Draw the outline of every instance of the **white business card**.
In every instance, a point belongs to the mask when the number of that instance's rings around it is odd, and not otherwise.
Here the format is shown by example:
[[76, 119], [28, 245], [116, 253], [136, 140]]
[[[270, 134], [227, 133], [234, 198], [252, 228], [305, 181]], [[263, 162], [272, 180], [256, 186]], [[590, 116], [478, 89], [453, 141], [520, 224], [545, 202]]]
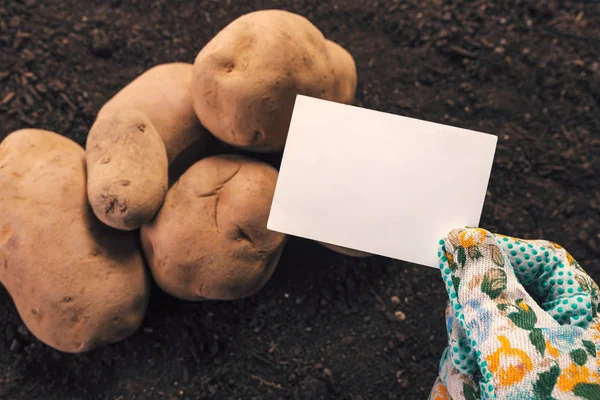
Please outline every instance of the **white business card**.
[[268, 223], [268, 229], [288, 234], [432, 267], [437, 267], [437, 252], [439, 241], [452, 229], [467, 226], [478, 226], [490, 176], [497, 140], [497, 136], [303, 96], [297, 96]]

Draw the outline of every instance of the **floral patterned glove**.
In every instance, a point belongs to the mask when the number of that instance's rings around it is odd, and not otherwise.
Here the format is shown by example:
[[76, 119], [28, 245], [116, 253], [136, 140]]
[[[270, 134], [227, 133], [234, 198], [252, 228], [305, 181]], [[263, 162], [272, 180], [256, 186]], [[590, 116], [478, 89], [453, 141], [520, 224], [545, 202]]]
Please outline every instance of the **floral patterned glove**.
[[458, 399], [531, 399], [542, 400], [575, 399], [600, 400], [600, 289], [565, 249], [554, 243], [541, 240], [524, 240], [492, 234], [481, 228], [453, 230], [440, 244], [440, 267], [449, 298], [446, 316], [449, 342], [440, 362], [439, 376], [430, 395], [430, 400]]

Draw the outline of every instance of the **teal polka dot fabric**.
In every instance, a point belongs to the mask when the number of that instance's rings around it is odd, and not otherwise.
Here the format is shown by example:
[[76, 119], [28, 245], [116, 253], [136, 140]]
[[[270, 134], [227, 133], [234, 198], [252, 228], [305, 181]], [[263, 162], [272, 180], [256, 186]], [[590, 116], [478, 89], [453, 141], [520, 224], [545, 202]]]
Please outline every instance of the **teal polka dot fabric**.
[[439, 266], [448, 296], [446, 319], [448, 342], [440, 363], [439, 376], [431, 392], [430, 399], [600, 399], [600, 289], [566, 250], [554, 243], [541, 240], [527, 240], [491, 234], [481, 228], [454, 230], [439, 243]]
[[[568, 252], [555, 243], [544, 241], [535, 241], [527, 242], [512, 238], [502, 237], [497, 240], [498, 245], [508, 257], [518, 280], [541, 307], [545, 311], [561, 324], [575, 325], [584, 328], [588, 328], [599, 310], [592, 307], [593, 303], [598, 303], [598, 292], [591, 289], [590, 284], [595, 285]], [[586, 277], [580, 277], [582, 272]], [[595, 294], [596, 300], [591, 296]]]

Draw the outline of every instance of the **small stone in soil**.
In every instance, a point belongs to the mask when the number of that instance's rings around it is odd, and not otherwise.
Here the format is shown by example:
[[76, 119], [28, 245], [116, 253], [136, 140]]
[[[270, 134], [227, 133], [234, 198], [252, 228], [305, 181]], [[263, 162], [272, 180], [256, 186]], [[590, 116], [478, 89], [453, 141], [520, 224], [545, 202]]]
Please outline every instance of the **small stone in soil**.
[[17, 330], [19, 334], [23, 336], [27, 336], [29, 335], [29, 331], [28, 329], [25, 325], [21, 324], [18, 328]]
[[386, 314], [385, 315], [388, 320], [392, 322], [403, 321], [406, 319], [406, 315], [401, 311], [391, 312], [392, 311], [388, 311], [384, 313]]
[[21, 349], [21, 345], [20, 343], [17, 339], [13, 339], [10, 346], [10, 351], [13, 352], [17, 352]]

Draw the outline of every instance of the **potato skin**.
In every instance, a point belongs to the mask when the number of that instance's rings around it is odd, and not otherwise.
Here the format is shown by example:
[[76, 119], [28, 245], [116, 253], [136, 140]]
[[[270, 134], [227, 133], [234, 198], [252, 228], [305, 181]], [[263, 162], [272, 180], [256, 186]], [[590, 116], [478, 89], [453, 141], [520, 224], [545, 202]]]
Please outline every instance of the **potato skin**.
[[267, 230], [266, 226], [277, 178], [277, 171], [267, 164], [240, 156], [225, 155], [209, 157], [194, 164], [168, 192], [163, 206], [151, 224], [143, 226], [141, 230], [142, 246], [155, 280], [162, 289], [176, 297], [187, 300], [232, 300], [250, 296], [264, 286], [272, 274], [281, 254], [285, 241], [285, 235]]
[[102, 345], [119, 341], [132, 334], [142, 322], [148, 299], [149, 287], [141, 253], [131, 233], [115, 231], [105, 226], [96, 219], [87, 204], [84, 150], [74, 142], [57, 134], [43, 130], [27, 129], [11, 133], [0, 145], [0, 200], [3, 210], [0, 214], [0, 281], [10, 294], [25, 325], [39, 340], [60, 351], [72, 353], [88, 351]]
[[218, 33], [199, 53], [194, 63], [192, 94], [194, 109], [202, 124], [214, 135], [223, 141], [237, 147], [252, 151], [263, 152], [280, 151], [284, 146], [296, 96], [300, 94], [338, 102], [351, 102], [356, 88], [356, 70], [353, 59], [348, 52], [326, 40], [318, 29], [304, 17], [282, 10], [265, 10], [249, 13], [235, 20]]
[[99, 111], [98, 116], [125, 108], [133, 108], [145, 113], [152, 122], [164, 143], [166, 150], [170, 168], [176, 174], [182, 173], [192, 164], [203, 156], [210, 141], [211, 135], [200, 123], [194, 112], [190, 90], [193, 65], [188, 63], [168, 63], [155, 66], [146, 71], [114, 95]]
[[124, 109], [111, 113], [105, 113], [96, 120], [88, 135], [86, 146], [86, 154], [88, 181], [88, 199], [97, 217], [103, 222], [111, 227], [123, 230], [135, 230], [152, 219], [162, 204], [168, 187], [168, 163], [164, 144], [150, 120], [142, 112], [132, 109]]
[[357, 82], [357, 75], [356, 66], [353, 58], [348, 51], [338, 44], [330, 40], [326, 40], [326, 43], [332, 64], [336, 72], [333, 97], [336, 101], [347, 104], [351, 104], [354, 100]]

